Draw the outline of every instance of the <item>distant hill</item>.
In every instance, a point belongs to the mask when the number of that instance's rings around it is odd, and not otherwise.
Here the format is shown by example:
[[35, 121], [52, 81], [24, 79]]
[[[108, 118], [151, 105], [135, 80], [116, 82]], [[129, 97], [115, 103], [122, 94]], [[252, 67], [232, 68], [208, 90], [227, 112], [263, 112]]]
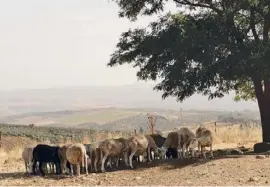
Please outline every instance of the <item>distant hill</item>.
[[96, 86], [74, 87], [39, 89], [20, 90], [6, 91], [0, 90], [0, 117], [26, 113], [56, 111], [82, 110], [90, 108], [102, 108], [106, 107], [129, 108], [144, 108], [167, 109], [171, 109], [180, 111], [180, 109], [187, 110], [191, 109], [195, 110], [224, 110], [228, 111], [243, 110], [248, 109], [246, 110], [258, 111], [258, 107], [256, 102], [240, 102], [238, 103], [234, 102], [232, 98], [234, 94], [227, 95], [221, 99], [216, 99], [209, 101], [207, 97], [199, 95], [195, 95], [187, 99], [182, 103], [178, 103], [175, 98], [168, 98], [164, 100], [161, 99], [162, 92], [153, 91], [154, 84], [142, 82], [137, 84], [118, 86]]
[[[147, 120], [147, 115], [141, 115], [143, 114], [129, 117], [122, 119], [116, 120], [112, 122], [106, 123], [100, 126], [99, 128], [103, 130], [110, 130], [129, 131], [133, 131], [134, 129], [138, 130], [141, 128], [143, 128], [145, 132], [147, 129], [147, 124], [148, 118]], [[161, 130], [163, 130], [172, 129], [174, 125], [171, 121], [162, 116], [157, 116], [156, 125], [156, 129]]]

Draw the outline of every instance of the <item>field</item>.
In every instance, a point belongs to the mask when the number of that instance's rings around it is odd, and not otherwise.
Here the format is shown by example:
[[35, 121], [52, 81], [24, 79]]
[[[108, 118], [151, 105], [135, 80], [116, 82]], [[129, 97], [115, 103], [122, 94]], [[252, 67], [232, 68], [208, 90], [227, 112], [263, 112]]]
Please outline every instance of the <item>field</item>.
[[[9, 128], [9, 133], [2, 136], [2, 146], [0, 152], [0, 185], [79, 185], [267, 185], [270, 177], [270, 159], [266, 156], [259, 160], [255, 155], [233, 155], [229, 153], [223, 156], [215, 154], [215, 159], [209, 159], [205, 160], [199, 159], [191, 160], [187, 159], [183, 160], [155, 161], [149, 164], [145, 163], [138, 165], [135, 170], [125, 169], [104, 173], [91, 174], [78, 177], [49, 175], [43, 178], [38, 176], [29, 176], [25, 174], [25, 170], [21, 155], [24, 146], [27, 145], [41, 143], [51, 143], [49, 136], [42, 141], [39, 139], [33, 139], [33, 137], [26, 137], [27, 132], [31, 132], [27, 126], [17, 127]], [[236, 148], [242, 146], [252, 148], [253, 144], [261, 141], [261, 130], [258, 126], [242, 128], [238, 125], [227, 126], [219, 125], [215, 130], [213, 126], [208, 126], [215, 133], [214, 145], [215, 153], [224, 152], [228, 148]], [[93, 141], [98, 141], [106, 138], [110, 138], [122, 136], [129, 136], [133, 133], [121, 134], [123, 132], [118, 132], [111, 133], [107, 132], [97, 133], [92, 137]], [[87, 143], [91, 140], [88, 136], [83, 136], [81, 140], [77, 139], [54, 142], [58, 138], [54, 138], [52, 142], [59, 144], [65, 143], [69, 141], [73, 141]], [[20, 128], [21, 132], [15, 136], [10, 136]], [[34, 127], [37, 131], [46, 132], [40, 127]], [[199, 126], [191, 126], [190, 128], [194, 130]], [[65, 131], [58, 129], [57, 133]], [[3, 129], [3, 125], [0, 127]]]

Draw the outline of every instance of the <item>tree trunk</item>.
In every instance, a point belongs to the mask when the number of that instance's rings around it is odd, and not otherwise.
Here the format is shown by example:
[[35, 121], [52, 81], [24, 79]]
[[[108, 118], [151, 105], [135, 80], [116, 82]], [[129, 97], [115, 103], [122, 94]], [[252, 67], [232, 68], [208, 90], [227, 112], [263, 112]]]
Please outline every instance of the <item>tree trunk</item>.
[[263, 112], [262, 128], [263, 136], [263, 142], [270, 142], [270, 81], [264, 81], [264, 95]]
[[270, 151], [270, 81], [264, 81], [264, 91], [263, 88], [262, 81], [259, 79], [253, 79], [254, 86], [259, 108], [261, 118], [262, 130], [262, 134], [263, 142], [255, 144], [254, 147], [254, 152], [257, 153], [261, 153]]
[[263, 88], [262, 81], [258, 79], [253, 79], [253, 81], [255, 89], [257, 99], [260, 113], [262, 127], [263, 141], [264, 142], [270, 142], [270, 81], [264, 81], [264, 91]]

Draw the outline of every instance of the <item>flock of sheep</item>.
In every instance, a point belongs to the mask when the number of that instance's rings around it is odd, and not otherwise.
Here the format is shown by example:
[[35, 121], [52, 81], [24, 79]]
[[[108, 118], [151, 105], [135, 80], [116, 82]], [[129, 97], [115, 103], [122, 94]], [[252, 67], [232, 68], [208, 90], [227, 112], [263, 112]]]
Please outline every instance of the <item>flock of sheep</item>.
[[158, 134], [148, 135], [138, 134], [126, 139], [122, 138], [114, 139], [108, 139], [103, 141], [90, 144], [84, 144], [78, 143], [72, 144], [68, 144], [61, 146], [55, 146], [43, 144], [39, 144], [34, 147], [25, 147], [22, 156], [25, 163], [26, 171], [27, 173], [36, 175], [37, 168], [39, 169], [40, 175], [45, 176], [44, 169], [49, 170], [58, 174], [69, 173], [73, 175], [76, 167], [76, 174], [80, 175], [81, 170], [84, 170], [87, 175], [90, 172], [98, 172], [98, 165], [101, 172], [105, 172], [105, 162], [107, 161], [106, 166], [112, 168], [112, 163], [114, 163], [117, 169], [119, 166], [119, 162], [124, 162], [126, 167], [134, 168], [133, 161], [138, 162], [145, 161], [145, 156], [149, 163], [154, 159], [184, 158], [189, 157], [189, 152], [191, 157], [195, 157], [195, 148], [199, 147], [198, 150], [204, 158], [206, 157], [205, 152], [205, 147], [210, 147], [210, 153], [212, 158], [213, 156], [212, 148], [213, 140], [213, 136], [211, 131], [204, 127], [199, 127], [194, 134], [190, 129], [184, 127], [176, 131], [170, 132], [166, 138], [165, 138]]

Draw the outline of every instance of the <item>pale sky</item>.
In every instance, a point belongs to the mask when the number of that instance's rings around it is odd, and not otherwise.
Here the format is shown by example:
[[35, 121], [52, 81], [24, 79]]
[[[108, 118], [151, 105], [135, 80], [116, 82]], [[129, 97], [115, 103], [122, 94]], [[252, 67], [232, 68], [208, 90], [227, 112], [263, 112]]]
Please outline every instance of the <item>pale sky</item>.
[[[106, 66], [122, 32], [127, 31], [129, 27], [146, 26], [152, 18], [144, 18], [135, 23], [131, 23], [128, 19], [120, 19], [118, 16], [118, 8], [116, 4], [107, 0], [0, 0], [0, 89], [41, 88], [60, 87], [64, 86], [101, 85], [117, 85], [132, 84], [137, 81], [136, 74], [136, 70], [127, 65], [123, 67], [119, 66], [112, 68]], [[172, 3], [169, 8], [174, 8]]]

